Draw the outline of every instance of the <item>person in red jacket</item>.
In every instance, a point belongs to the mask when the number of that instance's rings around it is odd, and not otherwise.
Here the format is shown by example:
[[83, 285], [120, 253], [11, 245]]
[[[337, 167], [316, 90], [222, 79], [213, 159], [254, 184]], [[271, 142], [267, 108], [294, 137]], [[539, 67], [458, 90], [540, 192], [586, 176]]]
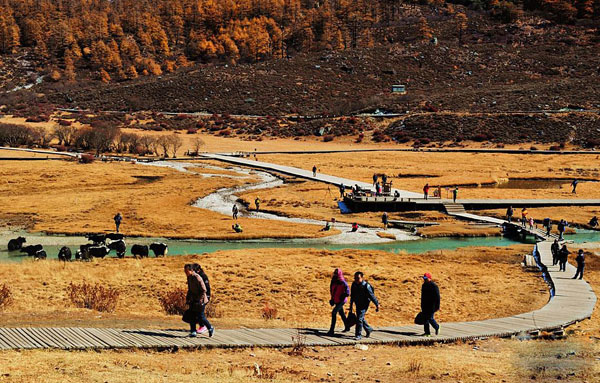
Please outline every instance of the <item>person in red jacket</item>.
[[347, 325], [347, 319], [344, 310], [344, 305], [347, 301], [347, 299], [350, 294], [350, 289], [344, 277], [341, 269], [337, 268], [334, 271], [330, 285], [330, 305], [333, 306], [331, 324], [329, 332], [326, 334], [333, 337], [336, 323], [336, 317], [338, 312], [343, 322], [345, 327], [343, 331], [344, 332], [350, 331]]
[[428, 183], [424, 186], [423, 190], [424, 194], [424, 199], [428, 200], [428, 196], [429, 188], [430, 188]]

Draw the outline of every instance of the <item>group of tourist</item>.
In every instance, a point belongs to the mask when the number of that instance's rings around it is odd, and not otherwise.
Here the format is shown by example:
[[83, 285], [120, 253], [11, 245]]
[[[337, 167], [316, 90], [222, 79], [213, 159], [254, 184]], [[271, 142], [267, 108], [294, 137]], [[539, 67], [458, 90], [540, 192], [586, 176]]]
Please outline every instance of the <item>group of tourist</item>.
[[[561, 248], [558, 238], [557, 240], [556, 238], [551, 246], [551, 250], [553, 259], [553, 267], [557, 264], [559, 265], [559, 271], [566, 272], [566, 264], [570, 253], [568, 249], [566, 244], [563, 244]], [[583, 249], [579, 249], [578, 253], [575, 259], [577, 265], [577, 269], [576, 273], [571, 279], [582, 279], [585, 266], [585, 255]]]
[[[536, 227], [534, 218], [530, 216], [528, 211], [526, 207], [521, 208], [521, 225], [524, 229], [528, 225], [530, 230], [532, 230]], [[559, 235], [559, 240], [562, 241], [568, 222], [562, 218], [558, 223], [557, 228]], [[543, 222], [543, 226], [546, 230], [546, 235], [550, 236], [552, 228], [552, 222], [550, 218], [544, 218]], [[511, 222], [514, 214], [514, 210], [512, 206], [508, 206], [506, 213], [506, 221]], [[590, 221], [591, 226], [592, 221]], [[597, 219], [596, 222], [597, 225]]]
[[[331, 315], [331, 324], [327, 336], [333, 336], [335, 332], [336, 322], [337, 316], [340, 316], [344, 325], [344, 330], [341, 332], [348, 332], [354, 324], [356, 325], [355, 332], [355, 340], [362, 339], [363, 328], [365, 331], [365, 337], [369, 337], [373, 330], [366, 320], [366, 314], [371, 303], [375, 304], [377, 313], [380, 309], [380, 304], [375, 295], [374, 290], [371, 284], [365, 280], [363, 272], [359, 271], [354, 273], [354, 280], [350, 288], [340, 268], [336, 268], [333, 273], [330, 285], [330, 305], [333, 307]], [[423, 283], [421, 291], [421, 311], [420, 315], [423, 319], [425, 336], [430, 336], [430, 324], [434, 329], [437, 336], [440, 327], [434, 318], [434, 314], [439, 310], [440, 304], [440, 295], [438, 286], [433, 282], [431, 273], [425, 273], [423, 276]], [[347, 317], [343, 307], [350, 297], [349, 313]], [[353, 308], [357, 309], [354, 315]]]

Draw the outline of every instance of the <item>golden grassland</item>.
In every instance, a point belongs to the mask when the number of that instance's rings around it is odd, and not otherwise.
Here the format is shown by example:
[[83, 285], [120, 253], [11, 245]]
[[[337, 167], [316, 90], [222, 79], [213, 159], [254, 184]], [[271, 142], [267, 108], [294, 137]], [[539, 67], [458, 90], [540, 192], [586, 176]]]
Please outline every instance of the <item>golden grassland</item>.
[[[238, 382], [303, 382], [426, 381], [478, 383], [482, 381], [491, 382], [596, 382], [600, 380], [600, 319], [596, 313], [593, 318], [567, 328], [567, 338], [558, 340], [491, 339], [446, 345], [403, 347], [391, 346], [370, 346], [367, 351], [346, 347], [306, 347], [298, 356], [288, 348], [270, 349], [156, 351], [136, 350], [112, 351], [0, 351], [0, 382], [23, 383], [41, 381], [50, 383], [87, 381], [124, 383], [177, 381]], [[391, 261], [394, 256], [385, 253], [368, 255], [364, 262], [373, 266], [365, 269], [382, 301], [381, 313], [369, 312], [369, 320], [380, 325], [385, 322], [380, 318], [394, 308], [392, 291], [397, 289], [408, 307], [414, 307], [416, 299], [410, 292], [419, 288], [411, 269], [426, 267], [433, 272], [441, 287], [442, 307], [439, 317], [446, 320], [475, 319], [484, 314], [500, 314], [493, 309], [493, 305], [510, 306], [506, 310], [525, 311], [540, 305], [547, 296], [546, 288], [539, 278], [516, 269], [517, 254], [530, 250], [530, 246], [519, 245], [508, 248], [496, 249], [464, 249], [453, 252], [432, 253], [416, 256], [398, 255], [394, 257], [408, 260], [400, 267]], [[181, 264], [200, 258], [210, 273], [217, 292], [228, 288], [218, 280], [222, 278], [248, 279], [247, 273], [240, 277], [218, 272], [219, 268], [239, 262], [250, 264], [242, 252], [224, 252], [211, 259], [203, 257], [183, 257], [174, 259], [106, 260], [101, 264], [71, 264], [81, 270], [68, 270], [76, 280], [90, 274], [97, 279], [125, 285], [137, 294], [151, 295], [156, 285], [165, 284], [154, 275], [159, 270], [175, 284], [182, 285]], [[309, 292], [305, 297], [294, 293], [294, 303], [302, 308], [308, 298], [325, 300], [329, 274], [324, 270], [307, 269], [305, 256], [323, 267], [342, 266], [360, 252], [339, 251], [332, 255], [314, 251], [292, 255], [297, 251], [287, 250], [285, 260], [298, 258], [299, 265], [277, 267], [277, 274], [291, 286], [300, 282]], [[60, 296], [61, 287], [66, 285], [65, 272], [54, 272], [55, 261], [15, 265], [1, 265], [1, 278], [9, 277], [32, 290], [43, 289], [40, 295]], [[470, 297], [462, 302], [463, 310], [476, 315], [459, 318], [448, 311], [459, 308], [453, 294], [459, 291], [457, 274], [462, 274], [467, 282], [479, 282], [465, 287]], [[246, 302], [247, 285], [263, 287], [255, 283], [242, 281], [231, 303], [222, 302], [226, 317], [232, 313], [226, 306], [238, 305], [237, 311], [258, 301]], [[588, 253], [585, 278], [594, 286], [600, 285], [600, 256]], [[106, 317], [98, 319], [99, 314], [85, 315], [82, 310], [74, 310], [69, 315], [83, 318], [82, 326], [95, 326], [112, 321]], [[387, 264], [390, 272], [385, 280], [375, 279], [372, 274]], [[317, 317], [327, 319], [329, 307], [323, 300]], [[529, 296], [526, 304], [515, 298], [515, 289]], [[153, 308], [144, 313], [148, 319], [156, 315], [156, 303], [147, 303]], [[43, 305], [35, 304], [27, 310], [44, 311]], [[16, 305], [23, 305], [24, 296], [16, 296]], [[482, 295], [493, 302], [488, 304], [476, 297]], [[218, 326], [224, 325], [224, 318], [212, 321]], [[122, 262], [122, 274], [113, 275]], [[485, 295], [473, 289], [491, 289]], [[258, 253], [252, 264], [266, 255]], [[40, 273], [47, 281], [47, 287], [40, 281]], [[398, 282], [405, 277], [410, 281], [407, 285]], [[280, 313], [287, 313], [285, 306], [278, 306]], [[479, 273], [491, 277], [481, 281]], [[12, 316], [10, 312], [2, 314], [2, 319]], [[272, 320], [261, 325], [276, 325]], [[267, 294], [278, 294], [261, 288]], [[318, 324], [327, 320], [315, 319]], [[403, 309], [397, 318], [403, 318]], [[355, 258], [351, 266], [358, 265]], [[64, 325], [72, 324], [66, 319]], [[269, 266], [275, 263], [268, 259]], [[493, 286], [502, 283], [499, 289]]]
[[[443, 292], [443, 306], [438, 319], [446, 322], [507, 316], [535, 309], [544, 305], [549, 297], [542, 279], [521, 271], [519, 262], [531, 246], [524, 245], [511, 248], [469, 248], [452, 251], [437, 251], [419, 255], [397, 254], [380, 251], [292, 249], [263, 249], [224, 251], [204, 255], [145, 259], [141, 260], [108, 258], [89, 263], [74, 262], [65, 264], [57, 261], [28, 261], [18, 264], [0, 264], [0, 279], [13, 289], [15, 302], [1, 317], [4, 324], [43, 324], [121, 326], [144, 322], [144, 326], [183, 326], [179, 317], [164, 315], [157, 298], [161, 292], [186, 287], [183, 264], [198, 261], [207, 270], [221, 316], [215, 320], [217, 327], [293, 327], [301, 325], [324, 326], [329, 324], [329, 282], [334, 268], [342, 267], [351, 282], [354, 271], [361, 270], [375, 287], [383, 309], [370, 317], [375, 326], [411, 323], [419, 309], [421, 275], [427, 271], [433, 273]], [[71, 307], [66, 291], [70, 282], [79, 283], [84, 281], [97, 283], [119, 289], [121, 296], [114, 313], [99, 313]], [[267, 304], [277, 309], [276, 320], [262, 320], [262, 309]], [[502, 304], [508, 300], [512, 301], [510, 305]]]
[[[195, 173], [185, 173], [169, 169], [123, 162], [82, 164], [70, 161], [5, 161], [0, 168], [0, 206], [11, 206], [0, 213], [3, 222], [18, 220], [20, 225], [26, 216], [26, 227], [34, 231], [74, 234], [110, 231], [114, 228], [112, 218], [119, 210], [124, 216], [122, 231], [129, 236], [143, 236], [189, 238], [219, 238], [242, 239], [263, 237], [267, 232], [270, 236], [279, 238], [300, 237], [318, 237], [323, 235], [316, 226], [240, 218], [245, 233], [237, 234], [231, 229], [232, 217], [193, 207], [192, 203], [197, 199], [223, 187], [230, 187], [253, 181], [253, 177], [243, 180], [221, 177], [204, 177]], [[194, 172], [213, 174], [221, 171], [194, 168]]]

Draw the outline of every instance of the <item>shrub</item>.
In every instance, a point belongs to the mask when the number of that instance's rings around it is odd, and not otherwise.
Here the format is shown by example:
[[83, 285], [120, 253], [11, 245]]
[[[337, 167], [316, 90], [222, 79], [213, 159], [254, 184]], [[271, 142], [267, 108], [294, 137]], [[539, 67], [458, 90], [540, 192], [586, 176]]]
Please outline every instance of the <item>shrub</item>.
[[327, 135], [323, 136], [323, 141], [326, 142], [330, 142], [334, 140], [334, 136], [332, 135]]
[[2, 284], [1, 286], [0, 284], [0, 311], [9, 306], [13, 303], [13, 298], [11, 290], [6, 284]]
[[558, 145], [553, 145], [549, 147], [549, 150], [552, 151], [560, 151], [561, 149], [562, 148]]
[[296, 335], [292, 337], [292, 349], [289, 354], [292, 355], [299, 356], [303, 355], [303, 354], [306, 349], [306, 336], [303, 332], [301, 328], [297, 328], [296, 331]]
[[61, 126], [70, 126], [72, 125], [72, 121], [61, 119], [60, 119], [56, 122]]
[[187, 134], [196, 134], [198, 130], [197, 128], [188, 128], [187, 130]]
[[89, 164], [94, 162], [95, 158], [92, 154], [82, 154], [80, 158], [79, 157], [79, 162], [83, 164]]
[[209, 302], [206, 306], [206, 310], [205, 312], [207, 317], [212, 318], [221, 318], [223, 315], [223, 313], [219, 306], [220, 300], [213, 294], [210, 301]]
[[180, 288], [168, 291], [159, 294], [158, 299], [162, 307], [166, 314], [171, 315], [182, 315], [186, 309], [186, 290]]
[[67, 293], [72, 303], [77, 307], [91, 309], [103, 312], [113, 312], [118, 302], [119, 295], [119, 291], [115, 289], [97, 284], [93, 285], [84, 282], [81, 284], [76, 284], [70, 283]]
[[480, 142], [486, 141], [488, 138], [489, 137], [485, 134], [481, 134], [481, 133], [473, 136], [473, 141]]
[[265, 302], [264, 306], [262, 310], [262, 317], [267, 320], [271, 320], [276, 318], [277, 314], [277, 309], [274, 307], [270, 306], [268, 302]]

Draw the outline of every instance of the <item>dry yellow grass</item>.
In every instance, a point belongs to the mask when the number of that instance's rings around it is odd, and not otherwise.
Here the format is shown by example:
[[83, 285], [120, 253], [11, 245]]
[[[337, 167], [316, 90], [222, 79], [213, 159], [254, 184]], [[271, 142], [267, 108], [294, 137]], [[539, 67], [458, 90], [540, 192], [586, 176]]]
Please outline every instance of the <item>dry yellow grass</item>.
[[[240, 180], [223, 177], [204, 178], [195, 173], [184, 173], [169, 169], [121, 162], [109, 163], [97, 162], [85, 165], [67, 161], [39, 161], [33, 162], [5, 161], [0, 168], [0, 205], [12, 207], [0, 213], [0, 217], [6, 222], [8, 216], [22, 220], [27, 217], [27, 227], [34, 231], [71, 234], [109, 231], [114, 229], [112, 218], [119, 210], [125, 217], [121, 228], [126, 235], [187, 238], [258, 238], [266, 235], [282, 238], [297, 237], [318, 237], [323, 235], [316, 226], [240, 218], [245, 233], [239, 235], [231, 230], [231, 217], [191, 206], [196, 199], [223, 187], [232, 187], [254, 179]], [[213, 174], [220, 171], [208, 170], [205, 172]], [[203, 172], [202, 168], [193, 171]]]
[[[425, 271], [431, 272], [441, 287], [443, 300], [439, 318], [442, 322], [489, 318], [516, 314], [541, 307], [547, 300], [548, 294], [542, 280], [520, 270], [521, 256], [530, 246], [511, 248], [467, 248], [454, 251], [438, 251], [420, 255], [395, 254], [381, 251], [360, 251], [350, 250], [334, 251], [303, 249], [267, 249], [224, 251], [206, 255], [137, 260], [112, 258], [90, 263], [62, 263], [55, 261], [27, 262], [20, 264], [0, 264], [0, 279], [13, 289], [15, 302], [3, 315], [3, 324], [79, 324], [107, 326], [144, 324], [144, 327], [180, 324], [180, 318], [164, 315], [157, 299], [159, 292], [185, 286], [183, 264], [195, 261], [203, 265], [211, 279], [211, 285], [223, 316], [216, 320], [217, 326], [274, 326], [292, 327], [300, 324], [326, 326], [329, 322], [328, 287], [333, 268], [340, 267], [347, 272], [349, 280], [354, 271], [362, 270], [375, 288], [382, 305], [381, 313], [369, 315], [375, 326], [412, 322], [419, 307], [421, 276]], [[98, 283], [118, 289], [121, 293], [120, 301], [114, 313], [109, 314], [71, 307], [65, 291], [70, 282], [79, 283], [83, 281]], [[266, 322], [260, 318], [266, 301], [278, 310], [277, 319]]]

